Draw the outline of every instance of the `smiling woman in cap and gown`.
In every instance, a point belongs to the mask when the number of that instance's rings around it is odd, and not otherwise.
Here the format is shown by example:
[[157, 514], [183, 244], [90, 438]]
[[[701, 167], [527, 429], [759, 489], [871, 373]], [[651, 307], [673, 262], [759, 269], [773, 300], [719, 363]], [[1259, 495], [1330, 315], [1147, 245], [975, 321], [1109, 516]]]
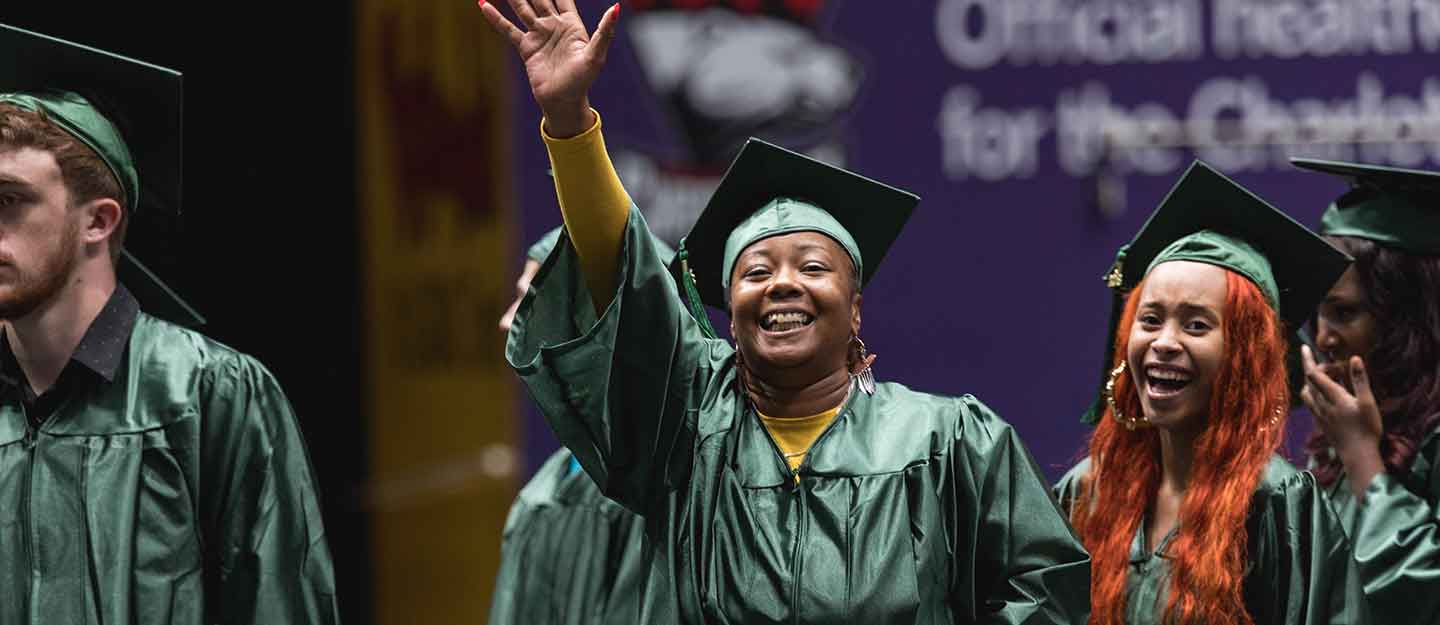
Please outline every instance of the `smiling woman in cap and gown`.
[[1440, 622], [1440, 593], [1434, 592], [1440, 576], [1440, 393], [1440, 173], [1308, 159], [1292, 159], [1298, 167], [1344, 177], [1354, 186], [1327, 207], [1319, 232], [1355, 258], [1355, 264], [1327, 294], [1314, 320], [1319, 355], [1306, 351], [1307, 386], [1301, 395], [1316, 418], [1317, 430], [1309, 442], [1314, 471], [1344, 523], [1352, 543], [1360, 582], [1377, 623]]
[[[660, 567], [673, 581], [681, 623], [1085, 623], [1088, 559], [1055, 505], [1038, 470], [1013, 430], [974, 396], [946, 397], [874, 381], [859, 333], [861, 293], [919, 198], [756, 140], [746, 144], [677, 254], [675, 267], [684, 278], [680, 291], [611, 167], [585, 91], [598, 73], [615, 28], [616, 8], [606, 13], [593, 40], [587, 36], [571, 2], [511, 2], [530, 32], [522, 33], [491, 5], [482, 7], [490, 23], [518, 47], [540, 108], [567, 231], [540, 269], [514, 320], [506, 355], [555, 431], [604, 493], [643, 516]], [[728, 311], [735, 346], [710, 331], [702, 302]]]
[[[511, 507], [503, 530], [501, 564], [496, 577], [488, 625], [553, 625], [661, 623], [673, 621], [673, 594], [665, 576], [653, 568], [653, 548], [645, 538], [643, 519], [603, 495], [568, 449], [562, 448], [550, 456], [520, 492]], [[557, 243], [562, 230], [556, 227], [529, 248], [524, 268], [517, 282], [517, 298], [499, 323], [501, 331], [508, 334], [517, 307], [529, 290], [529, 284]], [[653, 242], [663, 259], [673, 257], [673, 251], [657, 239]]]
[[1115, 290], [1102, 389], [1085, 419], [1097, 427], [1088, 444], [1088, 457], [1061, 479], [1056, 492], [1092, 557], [1092, 622], [1098, 625], [1203, 624], [1309, 625], [1361, 622], [1359, 600], [1346, 594], [1349, 552], [1339, 523], [1310, 474], [1298, 471], [1277, 455], [1290, 402], [1287, 379], [1287, 327], [1298, 327], [1350, 261], [1346, 256], [1280, 212], [1198, 161], [1183, 176], [1131, 242], [1121, 249], [1106, 282]]
[[[7, 321], [0, 344], [0, 624], [54, 625], [88, 623], [160, 625], [338, 623], [332, 565], [319, 510], [316, 485], [296, 419], [276, 380], [259, 362], [186, 328], [203, 321], [121, 246], [126, 220], [135, 225], [133, 213], [176, 214], [180, 199], [180, 75], [175, 72], [0, 24], [0, 229], [8, 261], [0, 278], [0, 315]], [[128, 137], [116, 125], [128, 120]]]

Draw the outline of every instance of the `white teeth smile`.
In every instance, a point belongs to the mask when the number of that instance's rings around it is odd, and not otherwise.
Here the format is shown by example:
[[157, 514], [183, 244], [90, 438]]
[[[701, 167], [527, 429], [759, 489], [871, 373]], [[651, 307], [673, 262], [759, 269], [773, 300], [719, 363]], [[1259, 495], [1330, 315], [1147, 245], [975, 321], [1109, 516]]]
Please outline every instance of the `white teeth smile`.
[[1188, 382], [1190, 378], [1188, 374], [1178, 371], [1166, 369], [1151, 369], [1146, 372], [1152, 379], [1173, 382]]
[[781, 332], [802, 327], [813, 322], [813, 317], [803, 312], [780, 312], [768, 314], [762, 318], [761, 325], [763, 329], [776, 332]]
[[1192, 373], [1167, 367], [1146, 367], [1145, 374], [1149, 391], [1152, 397], [1165, 397], [1180, 393], [1192, 379]]

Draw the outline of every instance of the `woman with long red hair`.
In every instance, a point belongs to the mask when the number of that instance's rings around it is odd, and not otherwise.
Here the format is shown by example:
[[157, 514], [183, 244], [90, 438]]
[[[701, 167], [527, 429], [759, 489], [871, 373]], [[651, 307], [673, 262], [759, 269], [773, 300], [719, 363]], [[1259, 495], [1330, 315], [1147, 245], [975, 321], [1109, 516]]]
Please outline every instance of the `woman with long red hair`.
[[1433, 592], [1440, 570], [1440, 368], [1440, 173], [1349, 163], [1295, 159], [1296, 166], [1341, 176], [1353, 181], [1353, 187], [1326, 208], [1319, 232], [1355, 258], [1355, 264], [1325, 296], [1315, 320], [1317, 350], [1305, 354], [1307, 384], [1301, 394], [1316, 419], [1317, 430], [1309, 441], [1313, 470], [1353, 541], [1358, 578], [1376, 623], [1440, 623], [1440, 593]]
[[1061, 480], [1056, 492], [1092, 558], [1092, 623], [1098, 625], [1243, 625], [1347, 623], [1359, 621], [1358, 607], [1346, 599], [1349, 550], [1337, 520], [1312, 478], [1278, 457], [1288, 406], [1286, 313], [1303, 318], [1350, 262], [1346, 255], [1201, 162], [1191, 167], [1135, 238], [1121, 250], [1107, 281], [1116, 291], [1117, 308], [1101, 397], [1088, 415], [1096, 426], [1085, 459]]

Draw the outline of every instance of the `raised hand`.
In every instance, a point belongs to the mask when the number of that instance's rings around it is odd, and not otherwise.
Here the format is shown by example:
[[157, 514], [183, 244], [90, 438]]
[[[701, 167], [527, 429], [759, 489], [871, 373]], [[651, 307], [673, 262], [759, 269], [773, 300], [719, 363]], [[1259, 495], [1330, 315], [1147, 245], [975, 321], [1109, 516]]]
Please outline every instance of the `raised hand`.
[[522, 31], [493, 5], [480, 0], [480, 9], [491, 26], [510, 41], [520, 55], [535, 99], [545, 116], [547, 133], [559, 138], [578, 135], [595, 123], [588, 99], [588, 90], [599, 75], [614, 37], [620, 9], [618, 2], [605, 12], [593, 35], [588, 34], [573, 0], [507, 0], [526, 30]]
[[[1384, 466], [1379, 454], [1379, 447], [1383, 432], [1383, 420], [1371, 387], [1363, 360], [1358, 356], [1351, 357], [1347, 367], [1333, 367], [1328, 370], [1317, 364], [1308, 346], [1302, 346], [1302, 357], [1306, 381], [1300, 395], [1316, 419], [1316, 424], [1330, 440], [1345, 466], [1352, 489], [1359, 495], [1377, 473], [1383, 472]], [[1330, 376], [1347, 368], [1351, 391]]]

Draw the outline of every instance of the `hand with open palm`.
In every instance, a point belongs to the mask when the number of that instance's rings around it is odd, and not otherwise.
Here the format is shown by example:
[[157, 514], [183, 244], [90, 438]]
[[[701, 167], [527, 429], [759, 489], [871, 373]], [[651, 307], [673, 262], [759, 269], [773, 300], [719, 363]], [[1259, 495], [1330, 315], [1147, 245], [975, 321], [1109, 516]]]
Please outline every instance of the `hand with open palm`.
[[606, 11], [593, 35], [587, 33], [573, 0], [506, 0], [527, 30], [522, 31], [493, 5], [481, 0], [480, 9], [493, 28], [512, 43], [523, 61], [533, 96], [545, 116], [546, 131], [552, 136], [562, 138], [578, 135], [593, 125], [595, 120], [588, 101], [588, 90], [600, 73], [614, 35], [620, 9], [618, 3]]

